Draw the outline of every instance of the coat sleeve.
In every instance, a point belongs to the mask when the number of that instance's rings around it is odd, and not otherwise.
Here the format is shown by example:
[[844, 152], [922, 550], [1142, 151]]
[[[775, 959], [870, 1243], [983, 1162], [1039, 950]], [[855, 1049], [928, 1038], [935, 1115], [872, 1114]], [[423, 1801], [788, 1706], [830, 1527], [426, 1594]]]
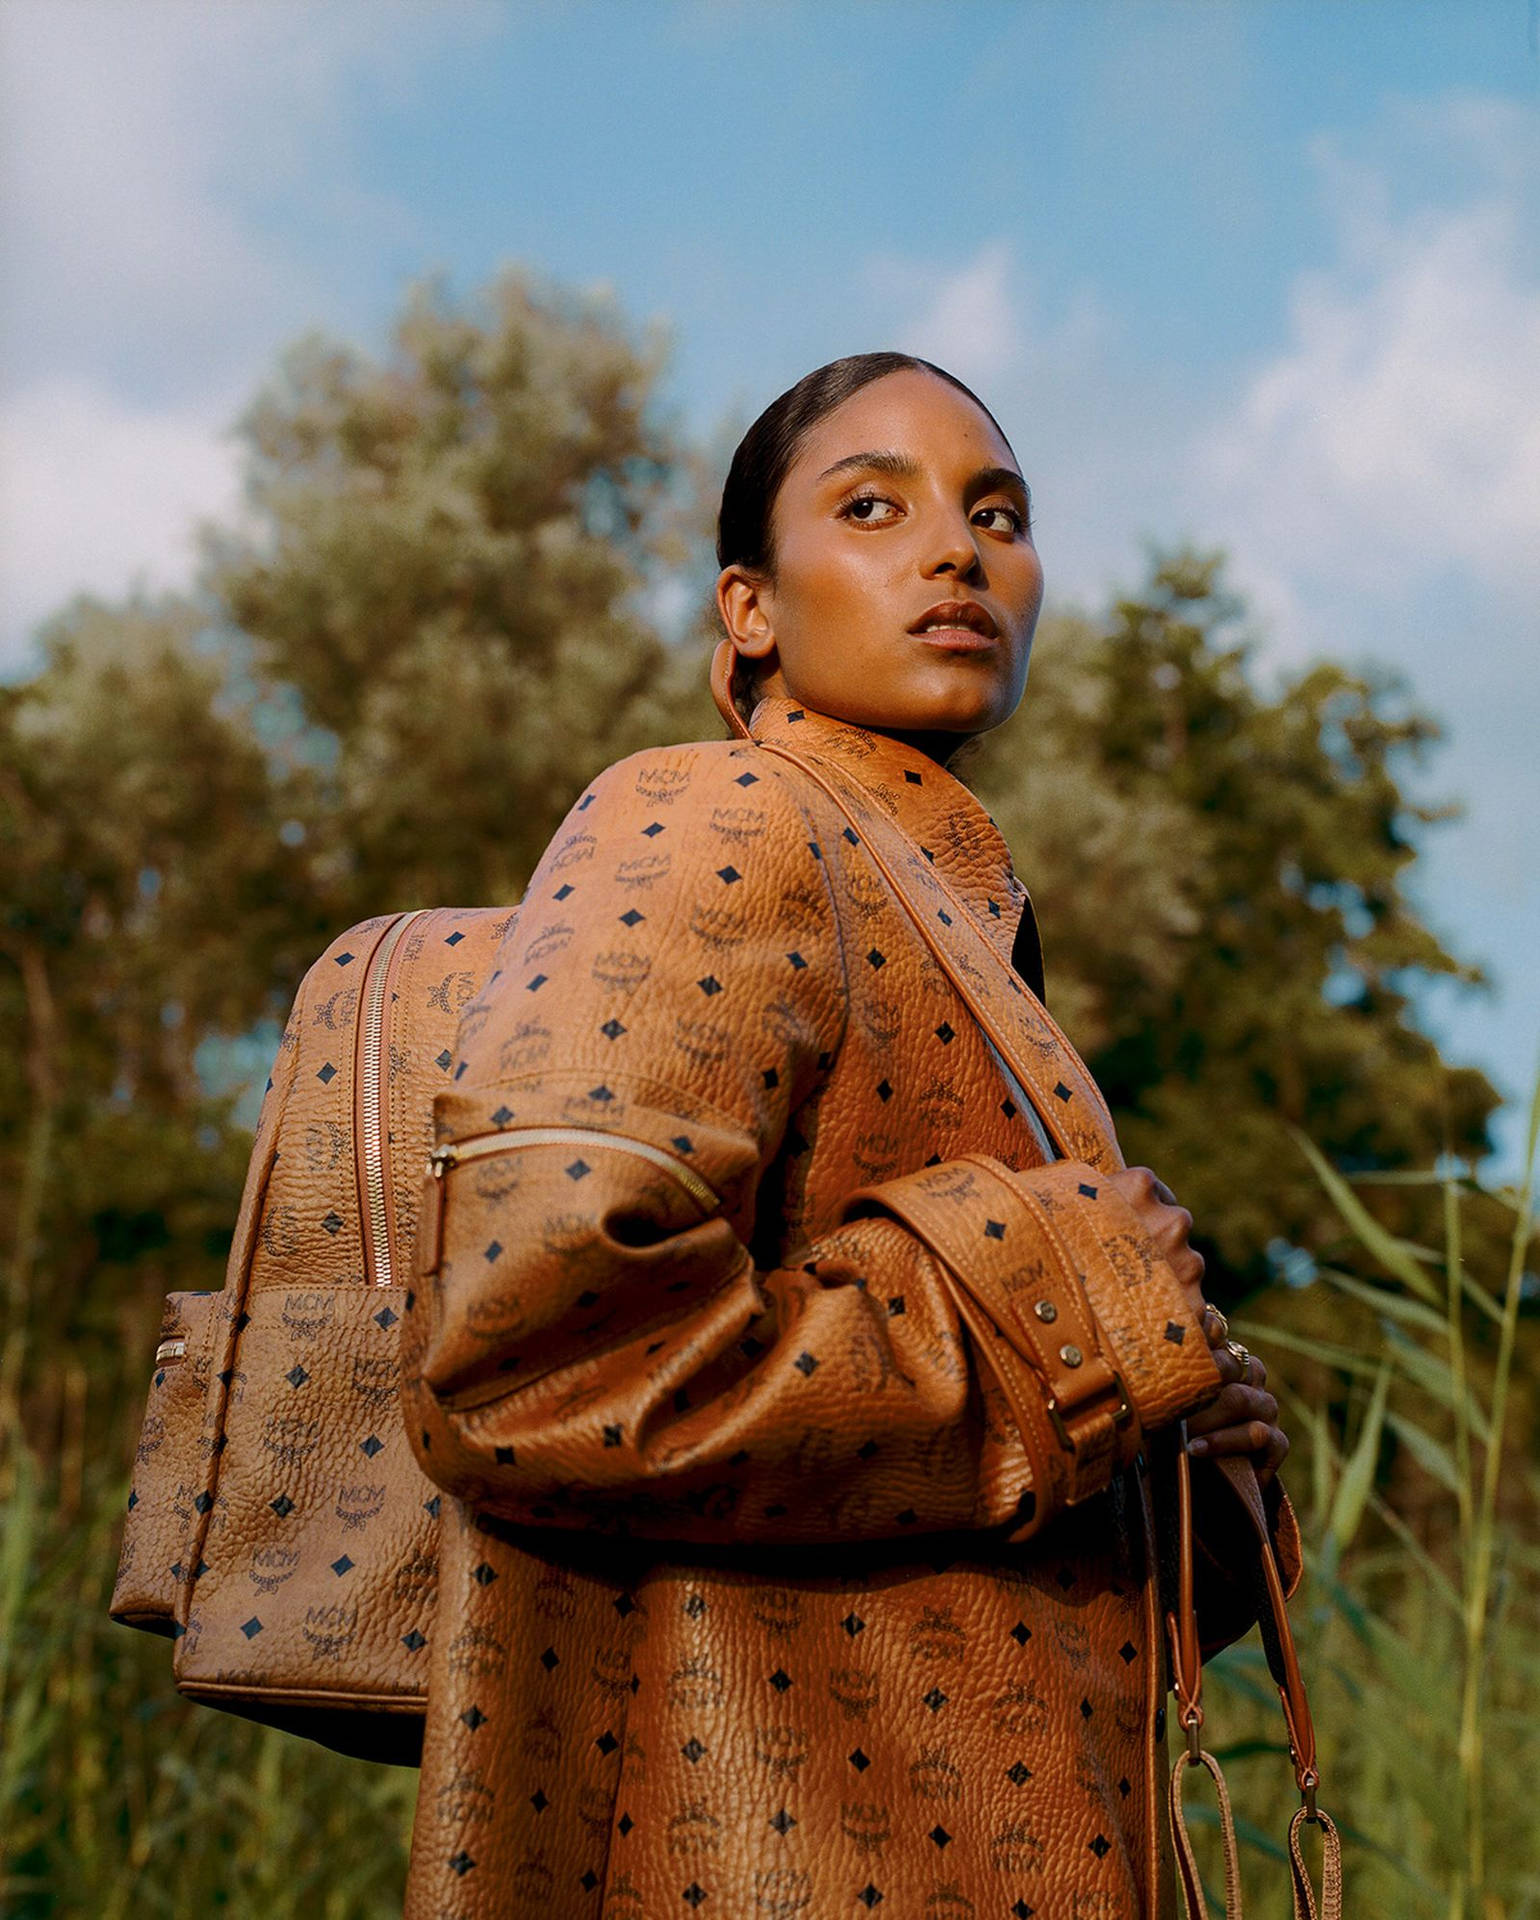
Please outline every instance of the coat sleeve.
[[788, 1145], [788, 1130], [838, 1058], [847, 998], [828, 858], [788, 781], [755, 752], [720, 742], [642, 755], [608, 769], [578, 803], [541, 862], [491, 982], [463, 1020], [453, 1089], [435, 1103], [439, 1139], [463, 1154], [431, 1191], [405, 1327], [404, 1401], [414, 1449], [429, 1476], [478, 1508], [527, 1525], [610, 1528], [652, 1538], [816, 1542], [1012, 1524], [1032, 1492], [1030, 1468], [999, 1383], [960, 1325], [934, 1253], [900, 1218], [873, 1214], [823, 1233], [789, 1265], [757, 1264], [752, 1248], [774, 1245], [776, 1221], [755, 1231], [761, 1181]]

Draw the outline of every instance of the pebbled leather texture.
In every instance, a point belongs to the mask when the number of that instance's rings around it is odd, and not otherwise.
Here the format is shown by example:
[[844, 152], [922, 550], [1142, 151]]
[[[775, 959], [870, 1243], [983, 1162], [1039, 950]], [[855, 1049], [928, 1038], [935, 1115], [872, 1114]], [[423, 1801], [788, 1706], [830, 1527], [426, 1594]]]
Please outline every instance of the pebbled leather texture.
[[[434, 1103], [440, 1143], [506, 1140], [444, 1173], [403, 1333], [403, 1410], [418, 1462], [447, 1495], [422, 1778], [407, 1904], [410, 1920], [478, 1920], [556, 1912], [577, 1920], [651, 1920], [655, 1915], [1062, 1914], [1121, 1920], [1171, 1911], [1165, 1839], [1164, 1674], [1145, 1471], [1110, 1445], [1069, 1492], [1036, 1473], [1008, 1388], [959, 1303], [1003, 1300], [1007, 1269], [938, 1251], [900, 1204], [906, 1181], [987, 1161], [1013, 1193], [1012, 1250], [1083, 1281], [1151, 1423], [1201, 1405], [1217, 1384], [1198, 1332], [1130, 1220], [1079, 1192], [1085, 1169], [1120, 1165], [1099, 1095], [1033, 995], [996, 992], [1006, 1057], [1032, 1054], [1075, 1101], [1080, 1166], [1052, 1165], [988, 1041], [848, 816], [773, 747], [814, 758], [903, 833], [916, 887], [936, 868], [967, 915], [947, 960], [1006, 969], [1025, 899], [995, 825], [961, 783], [914, 749], [780, 701], [762, 703], [746, 740], [657, 749], [610, 767], [580, 799], [543, 858], [492, 980], [465, 1011], [451, 1083]], [[1185, 1331], [1162, 1357], [1117, 1320], [1130, 1281]], [[688, 1182], [626, 1148], [637, 1140], [676, 1158]], [[533, 1131], [588, 1129], [592, 1151]], [[1207, 1543], [1222, 1568], [1230, 1535]]]

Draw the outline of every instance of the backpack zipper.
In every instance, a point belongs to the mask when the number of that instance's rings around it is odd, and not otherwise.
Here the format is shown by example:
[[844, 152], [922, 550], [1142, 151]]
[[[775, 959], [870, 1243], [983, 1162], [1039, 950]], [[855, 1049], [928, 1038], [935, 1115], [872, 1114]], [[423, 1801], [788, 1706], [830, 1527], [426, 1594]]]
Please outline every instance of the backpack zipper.
[[609, 1148], [638, 1156], [671, 1174], [707, 1214], [719, 1206], [718, 1196], [705, 1180], [673, 1154], [644, 1141], [600, 1129], [571, 1126], [528, 1126], [489, 1135], [475, 1136], [437, 1147], [429, 1157], [428, 1172], [433, 1179], [441, 1182], [449, 1170], [457, 1164], [525, 1146], [556, 1145]]
[[391, 963], [409, 926], [426, 910], [403, 913], [383, 937], [372, 956], [363, 989], [363, 1009], [359, 1028], [358, 1085], [359, 1091], [358, 1160], [366, 1275], [370, 1285], [387, 1288], [393, 1282], [387, 1195], [389, 1164], [389, 1116], [384, 1084], [387, 1054], [388, 997]]

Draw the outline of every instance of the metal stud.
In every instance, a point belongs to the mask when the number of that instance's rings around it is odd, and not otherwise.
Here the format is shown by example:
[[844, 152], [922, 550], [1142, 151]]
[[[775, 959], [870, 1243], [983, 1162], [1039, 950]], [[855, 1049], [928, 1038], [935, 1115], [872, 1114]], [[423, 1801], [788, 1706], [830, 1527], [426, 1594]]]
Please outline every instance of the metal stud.
[[1059, 1357], [1067, 1367], [1074, 1368], [1079, 1367], [1083, 1362], [1083, 1355], [1080, 1349], [1072, 1344], [1066, 1344], [1059, 1349]]
[[1039, 1320], [1045, 1323], [1052, 1323], [1057, 1317], [1058, 1310], [1054, 1302], [1049, 1299], [1044, 1299], [1037, 1302], [1034, 1309], [1035, 1313]]

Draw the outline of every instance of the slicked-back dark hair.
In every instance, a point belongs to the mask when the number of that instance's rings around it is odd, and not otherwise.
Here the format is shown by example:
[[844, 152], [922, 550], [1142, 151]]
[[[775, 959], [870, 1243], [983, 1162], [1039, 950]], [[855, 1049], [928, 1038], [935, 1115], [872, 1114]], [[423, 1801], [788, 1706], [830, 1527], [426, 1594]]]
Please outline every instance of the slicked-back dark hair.
[[772, 517], [777, 495], [805, 437], [820, 420], [868, 384], [897, 371], [924, 371], [946, 382], [972, 400], [1006, 438], [990, 410], [960, 379], [927, 360], [893, 350], [847, 356], [811, 371], [769, 405], [745, 433], [734, 454], [723, 489], [718, 520], [716, 555], [720, 567], [736, 564], [771, 577], [774, 572]]

